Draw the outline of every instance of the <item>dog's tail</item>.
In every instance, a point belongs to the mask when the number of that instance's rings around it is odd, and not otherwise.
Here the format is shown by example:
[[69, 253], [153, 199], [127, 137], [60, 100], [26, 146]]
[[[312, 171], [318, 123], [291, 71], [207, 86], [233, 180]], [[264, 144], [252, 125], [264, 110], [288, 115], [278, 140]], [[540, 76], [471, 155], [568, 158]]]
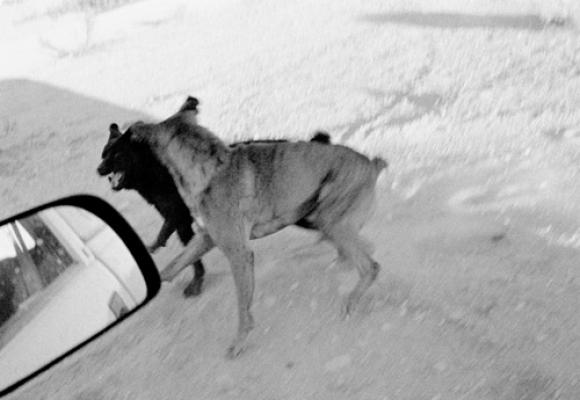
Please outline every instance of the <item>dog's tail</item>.
[[311, 139], [310, 141], [319, 143], [324, 144], [331, 144], [331, 139], [330, 135], [326, 132], [322, 131], [317, 131]]

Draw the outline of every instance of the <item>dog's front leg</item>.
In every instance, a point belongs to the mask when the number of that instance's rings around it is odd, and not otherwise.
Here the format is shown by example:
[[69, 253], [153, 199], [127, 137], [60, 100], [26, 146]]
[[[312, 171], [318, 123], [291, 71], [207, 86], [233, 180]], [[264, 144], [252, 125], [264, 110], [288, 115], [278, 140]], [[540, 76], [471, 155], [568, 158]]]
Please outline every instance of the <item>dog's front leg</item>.
[[186, 246], [182, 253], [173, 259], [161, 273], [161, 279], [164, 281], [170, 281], [182, 270], [187, 267], [190, 263], [198, 260], [215, 246], [213, 241], [209, 235], [205, 232], [199, 232]]
[[236, 290], [238, 305], [238, 327], [237, 334], [234, 340], [227, 350], [227, 357], [231, 359], [236, 358], [245, 350], [247, 337], [254, 326], [254, 321], [250, 310], [252, 304], [254, 289], [254, 254], [247, 246], [236, 246], [234, 247], [227, 247], [222, 249], [229, 260], [233, 275]]
[[154, 253], [156, 251], [161, 247], [163, 247], [166, 245], [167, 241], [171, 235], [176, 229], [175, 224], [171, 221], [165, 220], [159, 232], [155, 241], [150, 245], [146, 247], [150, 253]]

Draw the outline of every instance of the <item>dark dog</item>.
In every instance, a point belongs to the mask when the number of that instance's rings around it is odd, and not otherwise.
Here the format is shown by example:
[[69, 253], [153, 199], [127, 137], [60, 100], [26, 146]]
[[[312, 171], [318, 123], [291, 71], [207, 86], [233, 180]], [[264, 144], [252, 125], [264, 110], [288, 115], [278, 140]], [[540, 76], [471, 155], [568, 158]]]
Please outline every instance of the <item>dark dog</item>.
[[[142, 145], [123, 146], [124, 140], [118, 141], [123, 136], [117, 127], [110, 130], [110, 136], [102, 152], [102, 160], [96, 171], [102, 176], [108, 176], [112, 190], [117, 191], [124, 189], [136, 190], [145, 200], [156, 208], [164, 220], [161, 228], [155, 240], [148, 246], [148, 250], [152, 253], [164, 246], [171, 235], [176, 231], [181, 242], [184, 246], [193, 238], [194, 234], [192, 227], [193, 221], [189, 210], [183, 201], [167, 168], [161, 164], [151, 151], [148, 146]], [[194, 277], [186, 287], [183, 292], [186, 297], [200, 295], [203, 285], [205, 270], [201, 260], [196, 260], [193, 264]], [[199, 103], [197, 99], [190, 97], [187, 104], [193, 117], [197, 116]], [[321, 143], [330, 143], [330, 136], [323, 132], [317, 132], [311, 140]], [[284, 142], [284, 140], [252, 140], [232, 144], [231, 147], [255, 143], [271, 143]], [[306, 228], [310, 227], [307, 221], [298, 221], [297, 225]]]
[[[228, 147], [209, 130], [197, 124], [195, 110], [189, 98], [176, 114], [157, 124], [135, 123], [123, 135], [130, 147], [147, 146], [172, 175], [180, 194], [196, 221], [196, 234], [183, 251], [161, 274], [164, 280], [171, 279], [191, 262], [197, 260], [214, 247], [218, 247], [230, 261], [238, 299], [238, 329], [236, 337], [228, 350], [228, 357], [235, 357], [244, 350], [246, 339], [254, 324], [251, 310], [254, 288], [254, 256], [249, 244], [249, 240], [267, 236], [299, 221], [306, 221], [310, 227], [318, 230], [336, 247], [340, 260], [355, 267], [359, 273], [359, 280], [349, 295], [343, 309], [343, 316], [348, 315], [377, 276], [380, 266], [371, 256], [371, 247], [358, 233], [370, 215], [375, 201], [375, 186], [380, 173], [388, 164], [380, 158], [371, 159], [349, 148], [337, 145], [306, 142], [287, 142], [250, 144]], [[118, 132], [118, 127], [113, 123], [110, 130]]]

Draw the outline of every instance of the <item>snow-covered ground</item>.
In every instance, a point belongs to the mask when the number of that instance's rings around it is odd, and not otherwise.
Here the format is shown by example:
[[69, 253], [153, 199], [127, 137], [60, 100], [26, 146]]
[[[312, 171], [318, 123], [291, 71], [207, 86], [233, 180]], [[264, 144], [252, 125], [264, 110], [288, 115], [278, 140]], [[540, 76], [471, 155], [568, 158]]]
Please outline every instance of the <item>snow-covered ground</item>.
[[[201, 121], [226, 140], [272, 137], [305, 138], [315, 129], [328, 129], [333, 140], [390, 160], [390, 180], [379, 188], [380, 207], [364, 233], [375, 242], [382, 272], [355, 315], [346, 322], [338, 319], [339, 304], [356, 279], [355, 272], [335, 266], [333, 250], [312, 234], [292, 228], [254, 243], [258, 276], [254, 309], [257, 326], [250, 339], [250, 350], [234, 362], [222, 357], [235, 329], [235, 298], [227, 263], [218, 251], [207, 256], [208, 284], [200, 299], [184, 299], [180, 294], [188, 276], [163, 287], [161, 294], [143, 311], [83, 353], [45, 375], [12, 398], [105, 399], [372, 399], [409, 400], [464, 399], [535, 400], [580, 398], [580, 175], [580, 44], [577, 27], [578, 7], [573, 1], [548, 2], [528, 0], [430, 2], [426, 0], [353, 1], [343, 0], [143, 1], [102, 12], [58, 8], [65, 1], [9, 0], [0, 5], [0, 217], [35, 204], [78, 191], [98, 194], [115, 204], [147, 242], [154, 237], [161, 222], [155, 212], [133, 193], [113, 194], [95, 172], [109, 123], [167, 117], [189, 93], [202, 99]], [[155, 257], [160, 267], [180, 248], [176, 241]]]

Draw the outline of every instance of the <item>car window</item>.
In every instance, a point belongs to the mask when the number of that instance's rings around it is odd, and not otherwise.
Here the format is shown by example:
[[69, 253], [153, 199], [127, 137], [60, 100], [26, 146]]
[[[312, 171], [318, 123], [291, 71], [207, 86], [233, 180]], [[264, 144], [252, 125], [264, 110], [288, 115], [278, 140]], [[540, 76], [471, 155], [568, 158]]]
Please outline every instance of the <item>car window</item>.
[[[0, 283], [2, 296], [0, 300], [0, 332], [3, 325], [10, 323], [14, 325], [15, 321], [9, 321], [19, 308], [25, 307], [35, 296], [54, 281], [62, 273], [75, 262], [66, 249], [38, 216], [31, 216], [0, 228]], [[2, 337], [0, 333], [0, 343]]]

